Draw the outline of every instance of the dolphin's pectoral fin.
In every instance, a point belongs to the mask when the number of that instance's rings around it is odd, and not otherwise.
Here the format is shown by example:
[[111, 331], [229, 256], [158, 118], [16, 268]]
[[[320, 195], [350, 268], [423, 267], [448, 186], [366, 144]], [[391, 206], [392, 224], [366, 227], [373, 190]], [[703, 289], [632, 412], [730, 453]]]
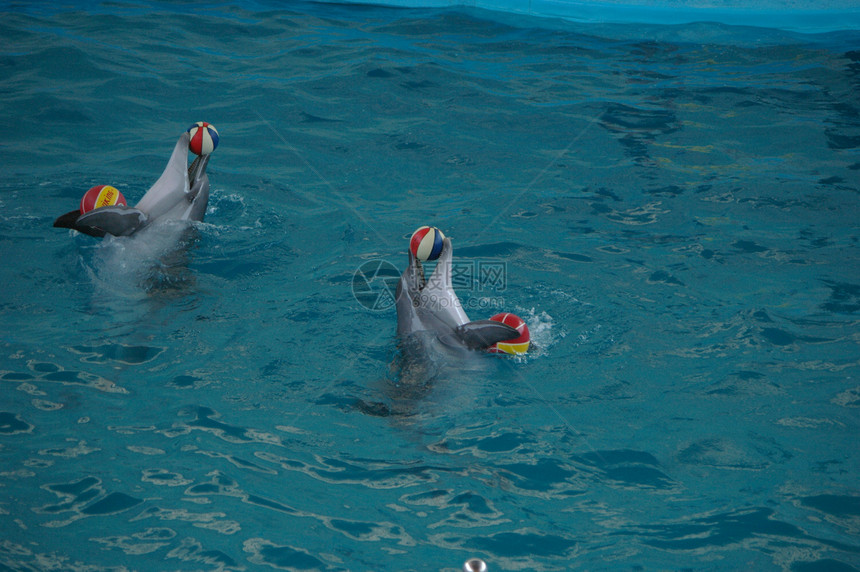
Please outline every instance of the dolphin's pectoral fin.
[[75, 229], [77, 220], [80, 216], [80, 211], [76, 209], [62, 215], [55, 220], [52, 227], [62, 228], [66, 228]]
[[146, 214], [136, 208], [119, 205], [113, 205], [94, 209], [78, 217], [75, 224], [76, 229], [86, 228], [97, 229], [115, 236], [127, 236], [145, 226], [148, 220]]
[[485, 349], [498, 342], [517, 338], [520, 334], [515, 328], [499, 322], [491, 320], [476, 320], [462, 325], [456, 328], [455, 332], [460, 341], [470, 350], [474, 350]]
[[102, 230], [94, 227], [80, 226], [77, 222], [80, 215], [80, 210], [75, 210], [64, 214], [57, 218], [52, 226], [59, 228], [66, 228], [73, 229], [79, 232], [98, 238], [104, 237], [106, 233]]

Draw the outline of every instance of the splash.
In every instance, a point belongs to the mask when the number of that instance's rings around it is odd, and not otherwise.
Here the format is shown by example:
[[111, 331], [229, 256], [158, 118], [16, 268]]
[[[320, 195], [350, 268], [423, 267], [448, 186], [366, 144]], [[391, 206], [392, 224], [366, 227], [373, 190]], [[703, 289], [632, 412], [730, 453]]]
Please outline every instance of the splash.
[[551, 347], [561, 339], [565, 337], [566, 332], [555, 325], [553, 317], [545, 311], [537, 311], [534, 307], [528, 308], [516, 307], [516, 314], [526, 321], [530, 334], [531, 344], [528, 353], [523, 356], [517, 356], [518, 360], [536, 359], [548, 355]]
[[184, 221], [161, 221], [129, 237], [107, 237], [97, 246], [90, 265], [84, 262], [85, 269], [95, 287], [96, 299], [126, 301], [144, 298], [153, 291], [182, 290], [193, 284], [193, 277], [188, 268], [190, 245], [196, 240], [197, 226]]

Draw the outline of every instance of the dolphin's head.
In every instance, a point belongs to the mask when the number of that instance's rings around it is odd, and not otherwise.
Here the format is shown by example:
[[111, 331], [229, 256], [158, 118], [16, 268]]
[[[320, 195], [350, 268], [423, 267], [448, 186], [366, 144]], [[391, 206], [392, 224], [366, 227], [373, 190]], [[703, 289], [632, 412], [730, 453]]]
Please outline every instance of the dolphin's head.
[[445, 237], [443, 244], [443, 249], [432, 273], [428, 280], [425, 276], [423, 264], [409, 251], [409, 265], [402, 275], [396, 291], [396, 305], [398, 317], [398, 334], [402, 337], [420, 331], [430, 331], [440, 335], [446, 334], [469, 321], [453, 288], [452, 279], [452, 267], [453, 249], [450, 238]]

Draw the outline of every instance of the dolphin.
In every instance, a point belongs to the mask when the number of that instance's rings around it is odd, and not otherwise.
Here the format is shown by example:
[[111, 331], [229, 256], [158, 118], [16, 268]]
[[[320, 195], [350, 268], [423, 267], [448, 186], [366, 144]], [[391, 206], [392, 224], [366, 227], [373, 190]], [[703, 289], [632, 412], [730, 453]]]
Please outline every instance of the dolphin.
[[498, 342], [514, 339], [521, 335], [514, 327], [492, 320], [470, 321], [453, 289], [452, 278], [453, 247], [450, 239], [445, 237], [442, 250], [429, 280], [425, 278], [424, 267], [409, 249], [409, 264], [397, 283], [395, 294], [397, 321], [398, 350], [389, 372], [395, 376], [393, 386], [388, 386], [389, 403], [357, 399], [354, 406], [365, 414], [382, 417], [410, 418], [427, 407], [421, 405], [434, 387], [433, 380], [446, 375], [454, 367], [458, 373], [468, 372], [479, 373], [482, 369], [476, 358], [476, 351], [487, 349]]
[[395, 384], [387, 386], [388, 402], [356, 400], [355, 407], [365, 414], [381, 417], [411, 418], [426, 409], [426, 399], [436, 385], [433, 381], [456, 370], [457, 374], [481, 375], [483, 368], [476, 351], [487, 349], [499, 342], [515, 339], [522, 335], [518, 330], [506, 324], [492, 320], [470, 321], [453, 288], [452, 279], [453, 246], [449, 237], [443, 238], [443, 247], [430, 278], [426, 279], [422, 263], [409, 251], [409, 264], [397, 283], [395, 294], [397, 321], [398, 351], [390, 369]]
[[199, 155], [188, 168], [189, 133], [185, 132], [178, 140], [168, 163], [160, 177], [135, 206], [116, 205], [97, 208], [83, 214], [78, 210], [72, 211], [57, 218], [53, 227], [70, 228], [95, 237], [102, 237], [108, 234], [116, 236], [129, 236], [157, 221], [164, 220], [179, 220], [202, 221], [208, 204], [210, 184], [206, 170], [209, 159], [209, 154]]
[[492, 320], [470, 321], [453, 289], [452, 280], [452, 267], [453, 249], [450, 238], [445, 237], [442, 251], [429, 280], [425, 279], [423, 265], [409, 250], [409, 266], [402, 274], [396, 289], [397, 334], [401, 341], [401, 347], [407, 351], [422, 348], [426, 353], [428, 342], [454, 353], [486, 349], [498, 342], [517, 338], [520, 334], [515, 328]]

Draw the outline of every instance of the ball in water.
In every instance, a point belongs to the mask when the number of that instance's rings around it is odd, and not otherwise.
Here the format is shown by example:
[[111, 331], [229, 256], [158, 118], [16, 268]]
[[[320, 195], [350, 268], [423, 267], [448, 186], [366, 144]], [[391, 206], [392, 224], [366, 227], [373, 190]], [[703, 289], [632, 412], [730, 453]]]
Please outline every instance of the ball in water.
[[527, 324], [519, 317], [510, 313], [503, 313], [491, 316], [491, 320], [503, 323], [516, 329], [520, 334], [519, 336], [511, 339], [499, 342], [488, 348], [488, 351], [494, 353], [506, 353], [516, 355], [525, 354], [528, 350], [530, 343], [530, 333]]
[[116, 205], [127, 205], [125, 197], [115, 187], [108, 185], [98, 185], [89, 189], [84, 195], [80, 204], [80, 213], [83, 214], [100, 207]]
[[482, 560], [478, 558], [472, 558], [464, 563], [463, 568], [463, 572], [487, 572], [488, 569], [486, 563]]
[[205, 122], [197, 122], [187, 129], [191, 136], [189, 143], [189, 149], [194, 153], [198, 155], [204, 155], [212, 153], [218, 145], [219, 141], [219, 136], [217, 131], [213, 125]]
[[410, 240], [410, 251], [420, 261], [434, 260], [438, 259], [442, 251], [444, 236], [440, 230], [434, 227], [426, 226], [422, 226], [414, 232]]

